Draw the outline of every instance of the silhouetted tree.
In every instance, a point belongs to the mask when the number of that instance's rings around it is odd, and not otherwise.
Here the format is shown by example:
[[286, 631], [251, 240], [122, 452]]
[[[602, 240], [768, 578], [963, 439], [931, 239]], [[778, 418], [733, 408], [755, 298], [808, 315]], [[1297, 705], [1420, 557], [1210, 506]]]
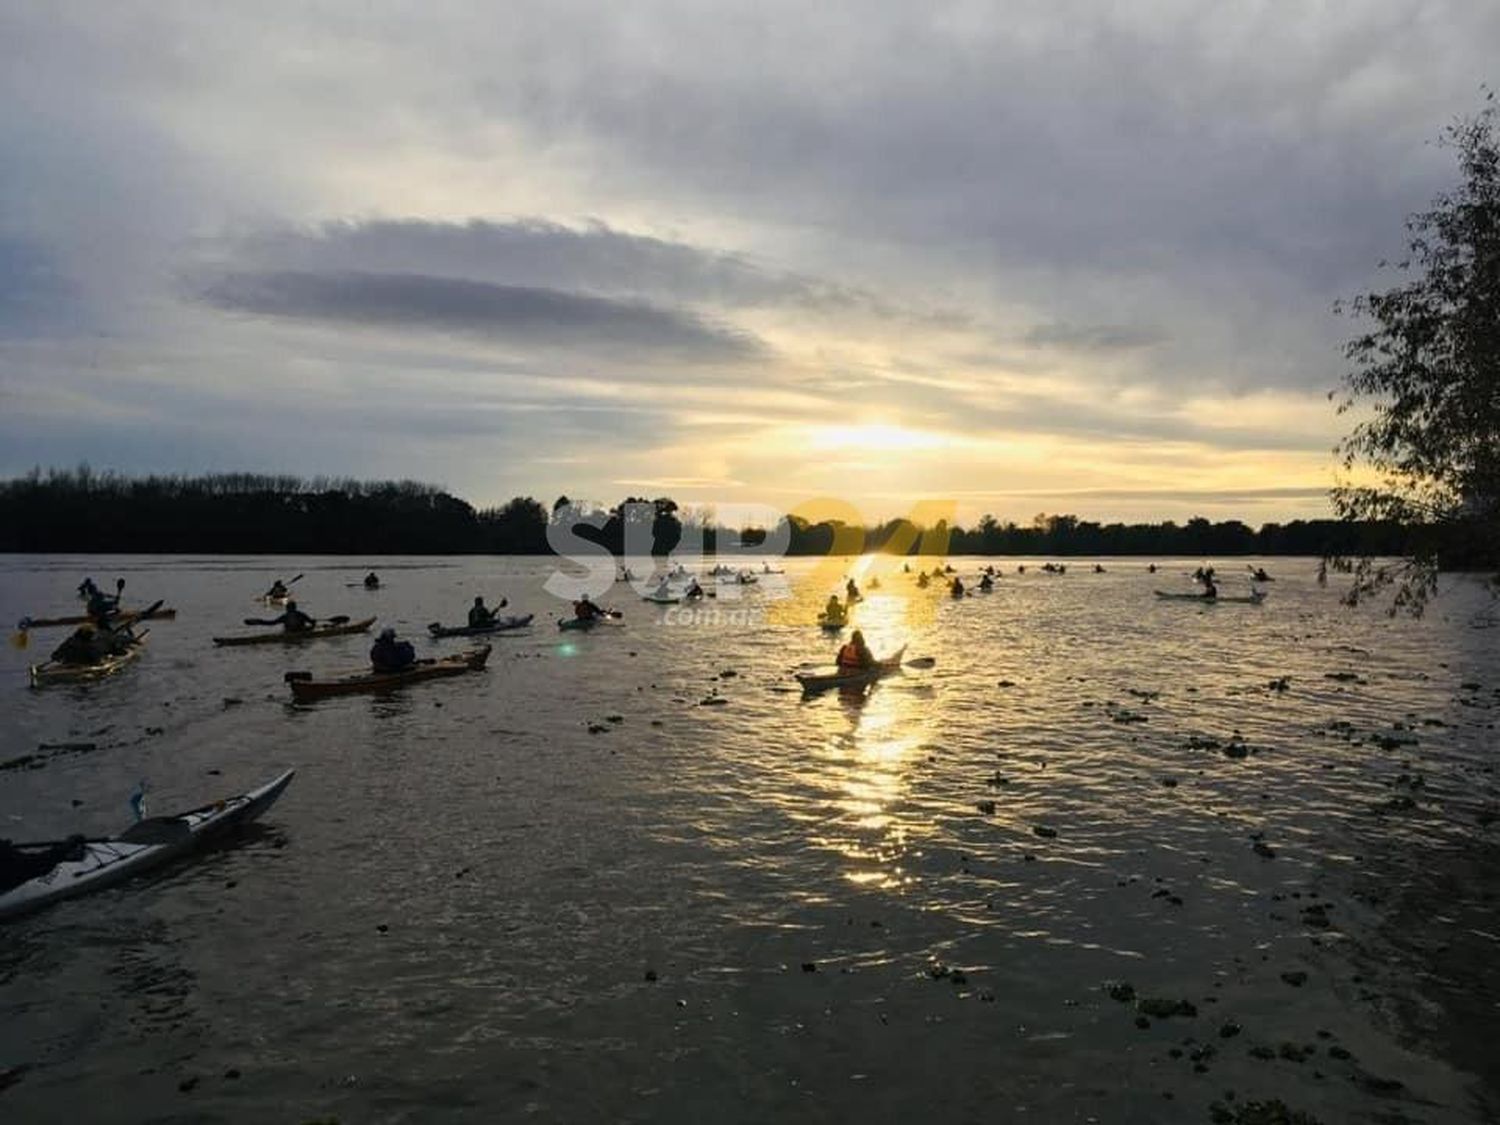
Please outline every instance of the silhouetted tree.
[[1343, 484], [1332, 492], [1335, 508], [1345, 519], [1367, 523], [1392, 522], [1410, 530], [1408, 550], [1400, 565], [1386, 565], [1368, 553], [1333, 560], [1355, 574], [1347, 600], [1352, 603], [1390, 584], [1395, 590], [1391, 609], [1420, 613], [1436, 586], [1439, 567], [1500, 567], [1500, 145], [1495, 132], [1493, 92], [1487, 92], [1485, 108], [1478, 115], [1459, 120], [1444, 132], [1441, 143], [1456, 150], [1462, 180], [1456, 190], [1438, 196], [1430, 209], [1408, 218], [1409, 257], [1395, 266], [1410, 279], [1385, 291], [1363, 294], [1339, 309], [1375, 323], [1344, 346], [1353, 369], [1345, 376], [1340, 413], [1362, 404], [1372, 411], [1339, 445], [1346, 470], [1366, 465], [1382, 477], [1378, 485]]

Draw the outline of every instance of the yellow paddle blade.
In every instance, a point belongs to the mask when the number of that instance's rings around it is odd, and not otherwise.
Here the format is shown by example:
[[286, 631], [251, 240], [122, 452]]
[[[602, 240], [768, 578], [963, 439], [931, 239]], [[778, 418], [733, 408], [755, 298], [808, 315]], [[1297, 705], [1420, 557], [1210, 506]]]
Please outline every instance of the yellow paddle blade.
[[26, 649], [29, 644], [29, 633], [25, 630], [19, 630], [11, 636], [10, 640], [13, 647], [20, 650]]

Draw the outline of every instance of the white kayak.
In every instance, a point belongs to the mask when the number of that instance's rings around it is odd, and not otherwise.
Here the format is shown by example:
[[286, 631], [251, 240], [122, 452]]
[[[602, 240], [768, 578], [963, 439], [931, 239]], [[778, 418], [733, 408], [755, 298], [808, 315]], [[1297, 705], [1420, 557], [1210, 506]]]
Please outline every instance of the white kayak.
[[[208, 840], [236, 826], [253, 820], [273, 804], [290, 782], [296, 771], [290, 769], [256, 789], [172, 816], [148, 818], [132, 826], [115, 839], [80, 840], [68, 855], [49, 869], [0, 893], [0, 919], [15, 917], [62, 899], [106, 887], [195, 850]], [[65, 850], [68, 842], [46, 845], [15, 845], [22, 854], [46, 848]]]

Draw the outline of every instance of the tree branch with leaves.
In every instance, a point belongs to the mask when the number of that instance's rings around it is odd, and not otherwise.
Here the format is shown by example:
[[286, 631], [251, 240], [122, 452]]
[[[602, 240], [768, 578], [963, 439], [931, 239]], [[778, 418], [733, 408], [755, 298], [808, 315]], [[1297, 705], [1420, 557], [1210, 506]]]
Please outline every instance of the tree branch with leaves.
[[1368, 411], [1337, 448], [1346, 473], [1365, 469], [1379, 480], [1374, 484], [1340, 482], [1331, 493], [1335, 509], [1343, 520], [1400, 525], [1408, 534], [1406, 556], [1393, 562], [1366, 555], [1332, 557], [1331, 564], [1355, 576], [1346, 599], [1351, 605], [1378, 591], [1393, 589], [1392, 610], [1420, 614], [1436, 590], [1440, 570], [1482, 570], [1493, 576], [1500, 565], [1500, 141], [1496, 137], [1494, 93], [1486, 90], [1486, 105], [1479, 113], [1451, 124], [1438, 143], [1456, 151], [1461, 176], [1459, 185], [1407, 220], [1408, 256], [1393, 267], [1406, 280], [1388, 290], [1363, 294], [1335, 308], [1372, 325], [1344, 346], [1351, 367], [1335, 397], [1340, 412]]

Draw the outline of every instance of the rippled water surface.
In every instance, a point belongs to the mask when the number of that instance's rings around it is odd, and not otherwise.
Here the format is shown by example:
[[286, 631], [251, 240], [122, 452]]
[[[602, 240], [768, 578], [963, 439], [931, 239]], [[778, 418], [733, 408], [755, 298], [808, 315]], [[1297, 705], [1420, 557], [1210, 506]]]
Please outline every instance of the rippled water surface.
[[[690, 613], [646, 604], [626, 585], [604, 599], [625, 611], [625, 626], [564, 635], [551, 623], [563, 605], [542, 590], [552, 559], [375, 560], [384, 588], [354, 589], [366, 559], [43, 559], [1, 558], [3, 618], [71, 610], [79, 578], [126, 576], [128, 603], [166, 598], [180, 617], [153, 625], [145, 656], [111, 682], [28, 691], [24, 668], [63, 637], [56, 629], [0, 656], [0, 834], [26, 840], [124, 827], [130, 790], [146, 777], [157, 814], [241, 790], [295, 765], [298, 778], [261, 823], [203, 858], [0, 927], [0, 1114], [10, 1121], [703, 1121], [1208, 1121], [1210, 1105], [1274, 1097], [1327, 1121], [1486, 1121], [1473, 1040], [1495, 1027], [1494, 963], [1500, 956], [1494, 881], [1495, 731], [1500, 665], [1493, 605], [1477, 585], [1457, 581], [1419, 623], [1342, 607], [1308, 560], [1264, 560], [1276, 578], [1262, 607], [1158, 601], [1152, 589], [1187, 590], [1188, 561], [1105, 560], [1106, 574], [1076, 560], [1060, 578], [1004, 558], [998, 592], [956, 601], [889, 570], [854, 617], [876, 649], [936, 659], [861, 694], [801, 697], [791, 674], [831, 660], [837, 642], [808, 623], [846, 564], [793, 560], [789, 573]], [[369, 638], [216, 650], [209, 637], [239, 631], [271, 577], [301, 572], [300, 600], [313, 614], [377, 615], [433, 654], [469, 645], [424, 638], [427, 621], [459, 622], [476, 592], [538, 614], [533, 630], [496, 638], [488, 671], [393, 693], [292, 706], [283, 671], [348, 671], [364, 662]]]

